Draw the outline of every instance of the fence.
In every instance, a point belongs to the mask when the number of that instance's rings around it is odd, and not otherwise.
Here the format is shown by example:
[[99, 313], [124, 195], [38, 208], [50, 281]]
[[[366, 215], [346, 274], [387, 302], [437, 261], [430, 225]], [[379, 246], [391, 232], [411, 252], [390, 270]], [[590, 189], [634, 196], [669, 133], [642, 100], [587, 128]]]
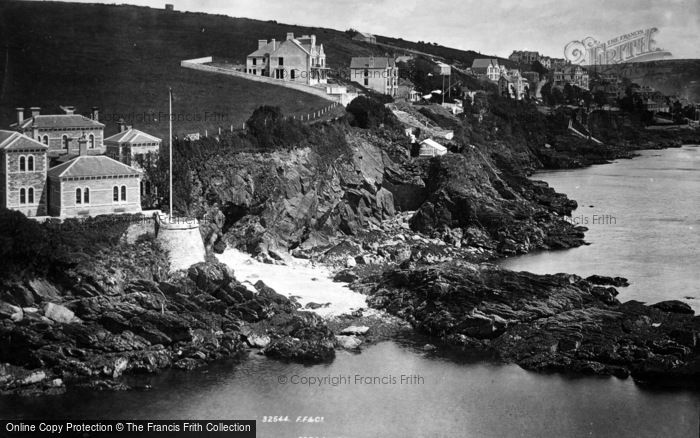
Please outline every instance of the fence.
[[320, 88], [305, 84], [277, 79], [269, 77], [250, 74], [228, 68], [207, 65], [205, 64], [213, 62], [213, 57], [207, 57], [185, 60], [181, 60], [181, 67], [197, 70], [222, 74], [243, 78], [249, 80], [281, 86], [310, 94], [312, 94], [330, 101], [337, 102], [339, 98], [327, 94], [325, 88]]
[[[293, 120], [299, 120], [303, 122], [307, 122], [328, 119], [328, 116], [333, 113], [334, 109], [339, 108], [343, 108], [343, 113], [345, 112], [343, 107], [340, 102], [335, 102], [319, 110], [307, 113], [298, 114], [294, 114], [288, 117]], [[340, 111], [336, 111], [336, 113], [340, 113]]]

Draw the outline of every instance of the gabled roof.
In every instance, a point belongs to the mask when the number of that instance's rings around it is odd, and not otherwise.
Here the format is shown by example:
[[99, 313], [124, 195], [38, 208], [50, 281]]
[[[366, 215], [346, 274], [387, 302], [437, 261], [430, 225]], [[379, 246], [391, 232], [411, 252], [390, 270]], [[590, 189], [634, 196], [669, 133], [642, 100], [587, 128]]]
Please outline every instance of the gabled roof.
[[133, 128], [124, 131], [113, 135], [105, 139], [104, 138], [104, 142], [127, 143], [135, 144], [142, 143], [146, 143], [161, 142], [161, 139]]
[[34, 127], [41, 129], [54, 128], [104, 128], [105, 125], [97, 121], [78, 114], [59, 114], [55, 115], [38, 115], [23, 120], [18, 124], [11, 125], [13, 126], [17, 126], [22, 130]]
[[425, 145], [434, 148], [438, 150], [446, 151], [447, 149], [446, 147], [433, 140], [429, 138], [420, 142], [421, 145]]
[[372, 34], [364, 32], [360, 32], [358, 31], [354, 37], [361, 36], [365, 38], [374, 38], [376, 37]]
[[39, 148], [48, 149], [48, 146], [41, 143], [19, 132], [0, 130], [0, 149], [5, 150], [12, 150], [35, 149]]
[[258, 49], [248, 55], [248, 57], [259, 57], [267, 55], [273, 52], [278, 49], [282, 42], [279, 41], [271, 41], [261, 48]]
[[393, 58], [385, 57], [351, 57], [351, 62], [350, 69], [361, 68], [386, 68], [395, 66], [395, 61]]
[[52, 168], [47, 172], [48, 176], [60, 178], [71, 177], [107, 176], [128, 175], [133, 175], [140, 174], [139, 171], [125, 164], [103, 155], [97, 156], [82, 155]]
[[499, 63], [497, 59], [489, 58], [477, 58], [479, 59], [474, 59], [472, 66], [472, 68], [488, 68], [488, 66], [490, 66], [499, 67]]

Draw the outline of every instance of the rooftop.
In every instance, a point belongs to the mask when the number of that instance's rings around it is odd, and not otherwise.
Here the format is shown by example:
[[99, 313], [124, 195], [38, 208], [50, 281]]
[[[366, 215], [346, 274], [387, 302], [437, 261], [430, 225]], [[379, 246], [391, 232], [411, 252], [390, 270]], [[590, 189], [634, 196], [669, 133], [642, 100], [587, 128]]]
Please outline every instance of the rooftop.
[[[104, 128], [105, 125], [93, 119], [77, 114], [58, 114], [56, 115], [37, 115], [23, 120], [19, 125], [19, 129], [26, 129], [35, 127], [40, 129], [59, 128]], [[17, 127], [17, 124], [12, 125]]]
[[104, 142], [127, 143], [135, 144], [146, 143], [161, 142], [161, 139], [133, 128], [130, 128], [126, 130], [113, 135], [105, 139]]
[[103, 155], [97, 156], [82, 155], [52, 168], [47, 172], [49, 176], [61, 178], [70, 177], [110, 176], [125, 175], [136, 175], [141, 173], [139, 171], [125, 164]]
[[351, 62], [350, 69], [361, 68], [386, 68], [395, 66], [395, 61], [393, 58], [385, 57], [351, 57]]
[[35, 149], [37, 148], [48, 149], [48, 146], [41, 143], [25, 135], [15, 131], [0, 130], [0, 149], [4, 150], [19, 149]]

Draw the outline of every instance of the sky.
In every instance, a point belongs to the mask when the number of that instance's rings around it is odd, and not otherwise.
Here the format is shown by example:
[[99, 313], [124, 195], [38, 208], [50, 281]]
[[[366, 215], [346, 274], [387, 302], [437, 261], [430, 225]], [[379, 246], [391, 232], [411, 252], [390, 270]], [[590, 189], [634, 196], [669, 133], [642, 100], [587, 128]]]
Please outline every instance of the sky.
[[125, 3], [162, 8], [165, 3], [173, 3], [176, 10], [214, 13], [294, 24], [345, 30], [351, 28], [379, 35], [431, 42], [454, 48], [475, 50], [484, 54], [506, 57], [514, 50], [536, 50], [547, 56], [564, 57], [564, 48], [567, 43], [590, 37], [603, 41], [641, 29], [654, 27], [659, 30], [655, 35], [656, 47], [671, 52], [673, 58], [700, 58], [700, 0], [444, 0], [156, 0], [136, 0], [130, 1], [108, 0], [71, 0], [83, 3]]

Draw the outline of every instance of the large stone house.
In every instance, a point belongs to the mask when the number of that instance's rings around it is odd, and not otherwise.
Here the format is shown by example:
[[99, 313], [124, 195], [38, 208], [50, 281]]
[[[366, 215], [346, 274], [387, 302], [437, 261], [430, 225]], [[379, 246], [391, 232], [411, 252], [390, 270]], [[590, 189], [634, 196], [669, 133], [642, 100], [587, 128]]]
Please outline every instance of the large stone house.
[[376, 36], [372, 34], [358, 31], [353, 37], [352, 39], [356, 41], [366, 42], [372, 44], [376, 44]]
[[30, 107], [31, 115], [25, 119], [24, 108], [17, 108], [17, 122], [11, 125], [11, 128], [48, 146], [48, 154], [50, 158], [66, 155], [77, 155], [79, 151], [79, 141], [82, 137], [86, 140], [89, 154], [100, 154], [104, 153], [103, 139], [104, 135], [104, 125], [98, 121], [98, 111], [94, 107], [90, 118], [75, 113], [75, 108], [70, 106], [62, 106], [63, 114], [41, 114], [39, 107]]
[[141, 211], [140, 188], [141, 172], [125, 164], [103, 155], [97, 156], [87, 155], [86, 147], [82, 145], [80, 155], [69, 161], [48, 170], [48, 196], [49, 214], [53, 216], [69, 217], [92, 216], [101, 214], [136, 213]]
[[367, 88], [386, 95], [395, 96], [398, 90], [399, 71], [394, 59], [389, 57], [355, 57], [351, 58], [350, 71], [350, 80], [359, 84]]
[[156, 137], [129, 126], [120, 124], [120, 132], [109, 137], [104, 140], [105, 149], [106, 149], [105, 155], [130, 166], [140, 169], [140, 164], [145, 157], [150, 153], [155, 155], [159, 153], [162, 140]]
[[293, 33], [288, 33], [285, 41], [278, 42], [274, 38], [270, 41], [264, 40], [258, 40], [258, 49], [247, 56], [246, 63], [246, 72], [253, 75], [264, 76], [282, 80], [302, 83], [310, 85], [323, 84], [327, 83], [327, 75], [326, 56], [324, 51], [323, 44], [317, 44], [315, 35], [304, 35], [296, 39]]
[[47, 152], [48, 146], [18, 132], [0, 130], [0, 200], [2, 207], [19, 211], [29, 217], [46, 215], [47, 203], [45, 190], [46, 182], [46, 172], [48, 164]]
[[589, 89], [589, 73], [579, 65], [566, 65], [568, 66], [557, 68], [553, 74], [553, 85], [559, 87], [564, 87], [567, 83], [584, 89]]
[[529, 91], [529, 84], [527, 79], [521, 76], [517, 70], [513, 70], [511, 74], [501, 76], [498, 81], [499, 93], [502, 96], [512, 98], [518, 100], [525, 98]]
[[474, 60], [471, 69], [472, 73], [479, 77], [484, 77], [495, 82], [499, 79], [501, 75], [507, 75], [507, 68], [496, 59], [488, 58], [480, 58]]

